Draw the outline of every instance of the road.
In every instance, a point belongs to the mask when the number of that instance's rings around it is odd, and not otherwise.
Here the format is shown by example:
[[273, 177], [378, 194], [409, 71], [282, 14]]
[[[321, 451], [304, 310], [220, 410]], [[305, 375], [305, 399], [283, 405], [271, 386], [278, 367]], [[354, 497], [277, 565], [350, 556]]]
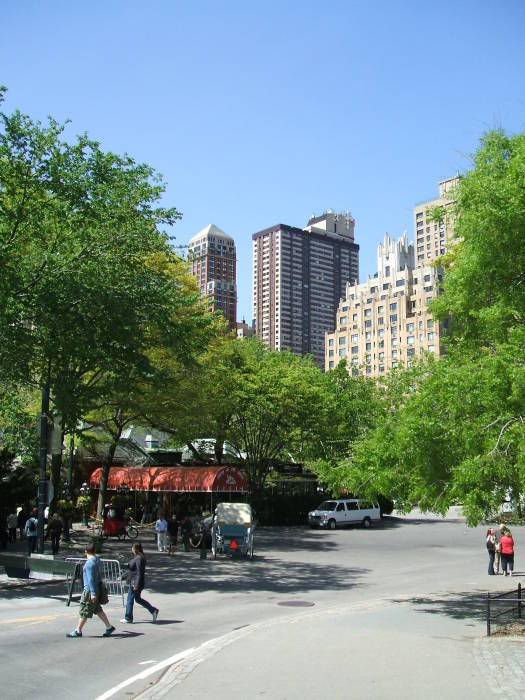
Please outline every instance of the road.
[[[36, 695], [39, 699], [54, 698], [98, 699], [115, 698], [234, 698], [261, 697], [291, 700], [329, 693], [331, 697], [378, 698], [420, 698], [423, 687], [426, 698], [525, 697], [520, 678], [494, 684], [492, 674], [484, 671], [485, 659], [497, 668], [497, 647], [486, 647], [483, 597], [488, 590], [511, 590], [520, 579], [520, 542], [525, 542], [525, 530], [516, 527], [517, 577], [487, 577], [487, 555], [484, 546], [485, 528], [469, 529], [454, 510], [447, 519], [429, 518], [415, 512], [405, 517], [390, 517], [369, 530], [354, 528], [327, 532], [302, 528], [262, 528], [256, 531], [256, 556], [253, 562], [224, 557], [200, 559], [198, 552], [177, 552], [173, 558], [155, 552], [152, 535], [144, 540], [148, 557], [148, 586], [143, 595], [161, 610], [155, 625], [146, 611], [136, 605], [134, 626], [119, 624], [124, 608], [113, 601], [105, 608], [117, 631], [109, 640], [101, 637], [104, 627], [98, 619], [88, 621], [82, 639], [66, 639], [66, 633], [74, 628], [78, 606], [65, 607], [64, 588], [57, 584], [33, 585], [12, 589], [0, 588], [0, 646], [2, 650], [3, 692], [10, 700]], [[128, 544], [113, 542], [105, 556], [127, 557]]]

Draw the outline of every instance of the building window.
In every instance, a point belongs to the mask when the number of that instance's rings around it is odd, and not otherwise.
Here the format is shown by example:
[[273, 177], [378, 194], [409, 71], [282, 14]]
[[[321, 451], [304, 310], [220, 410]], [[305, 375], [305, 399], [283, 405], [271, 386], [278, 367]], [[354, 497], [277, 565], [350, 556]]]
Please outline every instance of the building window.
[[428, 352], [433, 353], [435, 352], [434, 345], [429, 345], [428, 348]]
[[341, 316], [339, 320], [340, 324], [342, 325], [346, 324], [347, 318], [346, 320], [346, 316]]
[[397, 358], [397, 350], [392, 350], [392, 356], [393, 358]]
[[390, 316], [390, 323], [397, 323], [397, 314], [393, 314], [391, 315]]
[[383, 306], [379, 306], [377, 309], [377, 313], [379, 314], [383, 314], [384, 312], [384, 308]]
[[367, 331], [365, 335], [365, 339], [367, 340], [371, 340], [372, 334], [372, 332], [371, 331]]
[[366, 317], [370, 317], [372, 312], [373, 311], [369, 308], [368, 308], [364, 310], [364, 316]]
[[331, 337], [328, 341], [329, 346], [333, 346], [334, 344], [334, 339], [332, 338]]
[[397, 309], [397, 303], [391, 303], [390, 306], [390, 310], [392, 311], [396, 311]]
[[346, 356], [346, 350], [345, 348], [341, 348], [340, 350], [339, 348], [339, 356], [342, 357]]
[[384, 333], [385, 333], [384, 329], [379, 329], [378, 332], [378, 336], [379, 338], [383, 338], [384, 337]]
[[371, 343], [366, 343], [366, 345], [365, 350], [367, 351], [371, 351]]
[[334, 368], [334, 361], [329, 361], [329, 368], [332, 369]]
[[433, 341], [434, 339], [434, 332], [428, 332], [427, 335], [427, 340], [429, 341]]
[[329, 351], [329, 355], [330, 357], [334, 356], [334, 350], [332, 349], [330, 350]]
[[384, 372], [384, 364], [379, 364], [379, 372]]
[[434, 323], [433, 319], [427, 319], [427, 328], [433, 328]]
[[358, 314], [353, 314], [353, 317], [352, 318], [353, 322], [357, 322], [358, 318]]
[[411, 335], [407, 336], [407, 344], [410, 345], [414, 345], [415, 341], [415, 337], [414, 335]]
[[352, 354], [357, 354], [358, 352], [358, 346], [352, 346], [351, 351]]
[[358, 341], [358, 334], [353, 334], [351, 337], [351, 342], [353, 343], [357, 343]]
[[384, 358], [384, 352], [379, 352], [378, 356], [379, 360], [383, 360]]
[[401, 287], [405, 285], [405, 280], [403, 279], [398, 279], [396, 282], [396, 287]]
[[346, 337], [342, 336], [338, 338], [339, 345], [345, 345], [346, 343]]
[[407, 332], [413, 332], [414, 330], [414, 323], [408, 323], [406, 327]]
[[365, 328], [368, 328], [372, 326], [372, 321], [370, 320], [366, 320], [365, 323]]
[[383, 325], [384, 323], [384, 317], [379, 317], [377, 320], [377, 324], [379, 325]]

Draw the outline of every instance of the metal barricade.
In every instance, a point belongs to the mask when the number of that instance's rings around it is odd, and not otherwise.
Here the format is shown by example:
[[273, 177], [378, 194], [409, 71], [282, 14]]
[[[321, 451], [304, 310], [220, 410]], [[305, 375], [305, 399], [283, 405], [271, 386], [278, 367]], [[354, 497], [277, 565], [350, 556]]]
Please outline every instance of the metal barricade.
[[[125, 606], [124, 597], [124, 585], [121, 576], [121, 569], [119, 560], [103, 559], [99, 559], [103, 566], [103, 579], [107, 587], [109, 596], [120, 596], [122, 601], [122, 605]], [[77, 579], [74, 585], [73, 594], [81, 594], [83, 589], [83, 581]], [[86, 558], [67, 558], [66, 561], [84, 565]], [[67, 585], [69, 589], [71, 582], [71, 578], [67, 576]]]

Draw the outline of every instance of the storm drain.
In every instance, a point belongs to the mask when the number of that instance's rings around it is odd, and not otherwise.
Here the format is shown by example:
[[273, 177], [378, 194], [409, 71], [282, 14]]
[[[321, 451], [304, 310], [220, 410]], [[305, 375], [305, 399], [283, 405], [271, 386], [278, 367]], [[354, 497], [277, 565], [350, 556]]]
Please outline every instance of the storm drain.
[[278, 603], [279, 606], [296, 607], [308, 607], [313, 606], [316, 604], [315, 603], [307, 601], [295, 600], [291, 600], [289, 601], [283, 601]]

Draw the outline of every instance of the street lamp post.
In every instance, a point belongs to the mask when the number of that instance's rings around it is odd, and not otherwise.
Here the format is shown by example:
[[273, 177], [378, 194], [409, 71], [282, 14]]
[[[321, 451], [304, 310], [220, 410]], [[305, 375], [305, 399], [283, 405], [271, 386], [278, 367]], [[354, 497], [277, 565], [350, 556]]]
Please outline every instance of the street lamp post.
[[[63, 519], [64, 523], [64, 533], [63, 538], [64, 542], [71, 542], [70, 534], [69, 519], [68, 513]], [[63, 489], [62, 492], [64, 500], [68, 502], [68, 505], [71, 500], [70, 482], [66, 480], [63, 485]]]
[[[79, 489], [80, 494], [83, 498], [87, 498], [90, 493], [90, 487], [85, 481]], [[86, 505], [83, 501], [82, 508], [82, 525], [87, 527], [88, 523]]]

